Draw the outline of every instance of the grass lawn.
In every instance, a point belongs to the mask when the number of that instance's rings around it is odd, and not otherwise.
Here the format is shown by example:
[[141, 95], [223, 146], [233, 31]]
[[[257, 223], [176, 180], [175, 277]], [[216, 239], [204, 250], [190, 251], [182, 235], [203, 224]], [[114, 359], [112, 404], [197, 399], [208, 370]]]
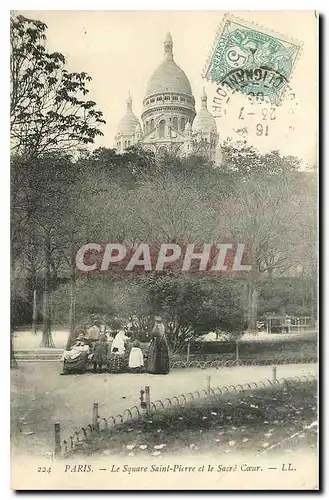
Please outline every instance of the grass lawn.
[[[233, 393], [187, 403], [182, 407], [171, 407], [144, 415], [139, 419], [118, 426], [112, 431], [102, 430], [98, 436], [93, 436], [79, 445], [70, 452], [74, 455], [100, 455], [145, 456], [145, 454], [156, 456], [183, 452], [196, 453], [224, 453], [252, 451], [255, 455], [278, 443], [283, 443], [273, 448], [273, 452], [278, 451], [288, 452], [300, 448], [312, 448], [316, 453], [317, 443], [317, 381], [302, 383], [291, 383], [268, 388], [251, 390], [237, 394]], [[300, 434], [291, 438], [296, 433]]]

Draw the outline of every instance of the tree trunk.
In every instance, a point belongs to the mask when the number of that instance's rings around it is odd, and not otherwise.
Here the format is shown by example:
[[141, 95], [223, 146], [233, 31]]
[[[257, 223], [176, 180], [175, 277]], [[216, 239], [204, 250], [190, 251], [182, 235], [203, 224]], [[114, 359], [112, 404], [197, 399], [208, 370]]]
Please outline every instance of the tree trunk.
[[16, 284], [14, 278], [15, 274], [14, 265], [14, 261], [13, 252], [11, 246], [11, 281], [10, 285], [11, 289], [10, 306], [10, 368], [17, 368], [18, 366], [17, 361], [15, 357], [13, 341], [14, 337], [14, 333], [17, 322], [18, 316], [16, 309]]
[[15, 356], [14, 349], [13, 341], [14, 337], [15, 325], [17, 320], [15, 312], [15, 286], [12, 281], [11, 286], [11, 292], [10, 313], [10, 367], [13, 368], [17, 368], [18, 366]]
[[257, 286], [254, 280], [250, 280], [249, 282], [248, 303], [248, 331], [252, 331], [256, 330], [256, 326], [258, 310], [258, 291]]
[[12, 330], [10, 333], [10, 368], [16, 368], [18, 367], [17, 360], [16, 360], [14, 352], [13, 339], [14, 332]]
[[70, 329], [70, 335], [74, 332], [75, 326], [75, 321], [76, 301], [76, 282], [75, 267], [72, 271], [70, 282], [70, 311], [69, 315]]
[[316, 288], [317, 284], [316, 280], [312, 280], [311, 289], [311, 312], [312, 324], [314, 329], [317, 329], [317, 298], [316, 300], [317, 294], [317, 290]]
[[37, 333], [37, 292], [36, 288], [34, 288], [33, 293], [33, 300], [32, 319], [32, 333], [35, 334]]
[[51, 332], [51, 314], [50, 291], [50, 268], [51, 264], [50, 259], [51, 255], [50, 244], [50, 239], [48, 235], [45, 242], [45, 267], [44, 280], [43, 303], [43, 324], [42, 341], [39, 347], [55, 347], [52, 337]]
[[[70, 287], [70, 298], [69, 321], [69, 334], [66, 346], [67, 351], [72, 344], [72, 339], [74, 338], [74, 334], [76, 326], [76, 257], [74, 245], [72, 245], [71, 258], [71, 264]], [[73, 242], [74, 235], [72, 235], [72, 240]]]

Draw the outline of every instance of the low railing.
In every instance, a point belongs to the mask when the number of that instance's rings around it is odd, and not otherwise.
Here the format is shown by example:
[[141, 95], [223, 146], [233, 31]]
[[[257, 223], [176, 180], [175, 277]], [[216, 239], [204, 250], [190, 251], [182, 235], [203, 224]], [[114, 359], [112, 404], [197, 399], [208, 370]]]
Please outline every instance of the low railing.
[[313, 363], [317, 362], [317, 355], [312, 355], [310, 356], [306, 355], [304, 356], [279, 356], [261, 357], [257, 358], [253, 357], [241, 357], [237, 359], [233, 356], [224, 356], [219, 359], [207, 360], [205, 361], [196, 359], [191, 361], [177, 360], [172, 361], [171, 366], [172, 369], [177, 368], [181, 369], [188, 368], [196, 368], [205, 369], [214, 367], [217, 368], [222, 367], [245, 366], [263, 366], [277, 364], [275, 365], [284, 364], [292, 364]]
[[92, 422], [86, 426], [81, 428], [66, 439], [61, 440], [61, 430], [59, 422], [55, 423], [55, 457], [63, 457], [93, 436], [98, 436], [105, 431], [112, 431], [121, 424], [135, 420], [146, 414], [147, 416], [153, 412], [176, 406], [184, 406], [186, 403], [215, 396], [221, 396], [228, 393], [240, 393], [256, 389], [278, 386], [278, 384], [284, 384], [288, 385], [296, 382], [303, 383], [318, 379], [314, 375], [277, 378], [277, 367], [272, 367], [272, 377], [257, 382], [253, 381], [248, 383], [240, 384], [231, 384], [227, 386], [219, 387], [211, 387], [211, 376], [206, 377], [205, 389], [162, 399], [151, 401], [151, 395], [150, 386], [146, 386], [145, 389], [140, 391], [140, 408], [136, 405], [129, 409], [125, 409], [123, 413], [106, 418], [99, 415], [99, 407], [98, 403], [93, 403], [92, 416]]

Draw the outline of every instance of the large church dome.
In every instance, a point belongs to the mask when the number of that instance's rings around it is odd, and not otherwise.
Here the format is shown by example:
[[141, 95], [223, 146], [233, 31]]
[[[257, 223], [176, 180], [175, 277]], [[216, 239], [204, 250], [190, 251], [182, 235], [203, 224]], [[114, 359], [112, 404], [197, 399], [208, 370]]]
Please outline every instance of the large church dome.
[[169, 32], [164, 39], [164, 60], [153, 73], [148, 82], [145, 95], [142, 103], [143, 109], [141, 116], [141, 124], [133, 112], [132, 107], [132, 100], [130, 96], [126, 102], [126, 112], [118, 124], [117, 133], [115, 137], [115, 151], [122, 153], [138, 143], [144, 150], [157, 154], [161, 154], [165, 151], [174, 154], [186, 156], [194, 153], [201, 154], [215, 161], [216, 155], [221, 153], [216, 148], [219, 138], [215, 120], [207, 108], [207, 97], [204, 90], [201, 100], [201, 108], [196, 117], [195, 101], [189, 79], [183, 70], [175, 63], [173, 55], [173, 40]]
[[190, 83], [184, 71], [174, 62], [172, 53], [173, 43], [171, 35], [167, 33], [164, 44], [165, 46], [165, 59], [159, 67], [154, 72], [149, 80], [146, 92], [146, 96], [166, 91], [171, 92], [177, 92], [192, 95], [192, 91]]

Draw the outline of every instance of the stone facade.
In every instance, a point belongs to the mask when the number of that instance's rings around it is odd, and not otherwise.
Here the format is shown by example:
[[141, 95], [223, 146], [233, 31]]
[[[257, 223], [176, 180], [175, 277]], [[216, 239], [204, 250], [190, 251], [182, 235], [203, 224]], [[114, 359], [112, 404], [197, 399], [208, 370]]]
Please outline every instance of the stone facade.
[[122, 152], [129, 147], [136, 144], [140, 144], [147, 150], [157, 153], [170, 152], [184, 156], [188, 156], [194, 153], [202, 154], [215, 161], [219, 155], [219, 138], [215, 120], [207, 108], [207, 97], [203, 89], [200, 111], [196, 114], [195, 107], [195, 101], [190, 83], [184, 71], [175, 63], [173, 55], [173, 43], [171, 35], [167, 34], [164, 43], [164, 61], [153, 73], [148, 83], [143, 104], [143, 111], [141, 117], [142, 125], [132, 110], [132, 99], [130, 94], [126, 102], [126, 111], [119, 123], [115, 140], [115, 147], [118, 152]]

